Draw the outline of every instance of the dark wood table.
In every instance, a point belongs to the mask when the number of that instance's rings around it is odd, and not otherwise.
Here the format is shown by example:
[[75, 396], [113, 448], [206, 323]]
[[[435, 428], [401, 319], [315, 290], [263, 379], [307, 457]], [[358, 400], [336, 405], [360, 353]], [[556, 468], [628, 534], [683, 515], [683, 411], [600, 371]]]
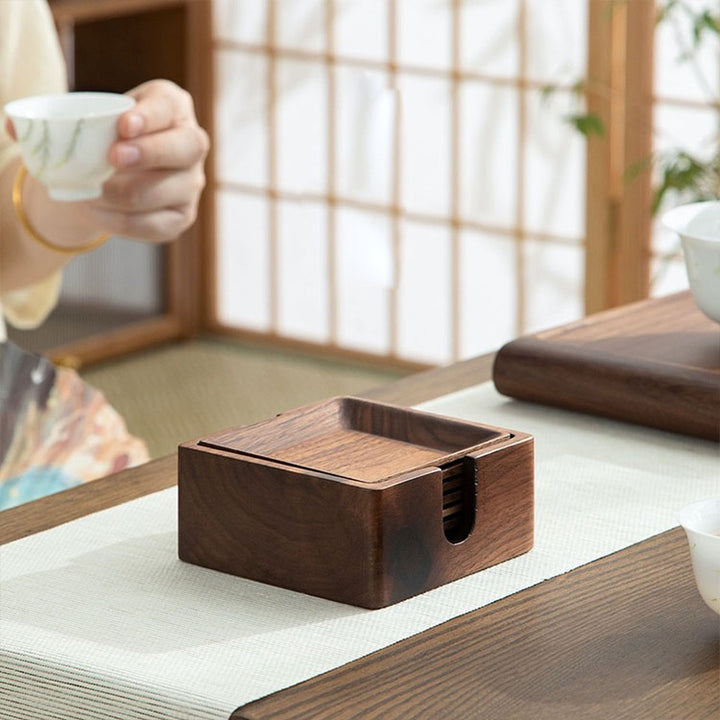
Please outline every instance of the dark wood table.
[[[704, 605], [695, 587], [685, 537], [680, 529], [674, 529], [462, 616], [327, 673], [237, 709], [231, 717], [236, 720], [362, 719], [481, 718], [598, 718], [698, 719], [720, 717], [720, 618]], [[177, 481], [174, 455], [1, 513], [0, 543], [5, 543], [171, 486]], [[492, 358], [483, 357], [413, 376], [365, 395], [407, 406], [490, 379]]]

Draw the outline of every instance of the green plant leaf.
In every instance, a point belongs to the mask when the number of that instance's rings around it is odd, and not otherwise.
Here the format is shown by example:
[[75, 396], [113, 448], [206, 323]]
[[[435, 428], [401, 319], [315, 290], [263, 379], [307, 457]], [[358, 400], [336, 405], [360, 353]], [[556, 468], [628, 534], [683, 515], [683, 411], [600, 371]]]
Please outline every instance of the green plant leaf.
[[570, 90], [574, 95], [579, 96], [584, 95], [587, 89], [587, 82], [583, 77], [573, 84], [570, 88]]
[[540, 95], [542, 104], [546, 104], [554, 93], [557, 91], [557, 84], [547, 84], [542, 87]]
[[713, 15], [710, 10], [706, 9], [701, 13], [697, 14], [694, 19], [693, 26], [693, 33], [694, 47], [697, 48], [700, 44], [705, 34], [709, 32], [710, 34], [720, 36], [720, 13]]
[[631, 164], [626, 170], [624, 174], [626, 183], [630, 183], [638, 177], [644, 171], [652, 168], [655, 162], [655, 157], [651, 154]]
[[683, 150], [679, 150], [667, 154], [661, 157], [658, 163], [661, 174], [661, 179], [655, 191], [652, 206], [652, 213], [656, 214], [666, 194], [671, 191], [675, 191], [687, 194], [692, 201], [700, 201], [714, 198], [718, 181], [718, 163], [720, 157], [716, 157], [709, 162], [702, 162]]
[[667, 0], [667, 2], [662, 6], [658, 8], [656, 16], [656, 24], [659, 24], [663, 22], [677, 5], [679, 0]]
[[576, 114], [565, 116], [566, 121], [587, 138], [596, 135], [599, 137], [603, 137], [605, 133], [605, 125], [601, 118], [596, 113], [588, 113], [584, 114]]

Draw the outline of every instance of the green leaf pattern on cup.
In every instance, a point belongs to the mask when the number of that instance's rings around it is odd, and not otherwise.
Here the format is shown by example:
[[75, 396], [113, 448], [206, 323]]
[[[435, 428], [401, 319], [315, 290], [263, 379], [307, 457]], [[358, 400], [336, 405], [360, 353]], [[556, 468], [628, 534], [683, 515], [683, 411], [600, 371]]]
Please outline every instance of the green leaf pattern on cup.
[[18, 137], [18, 142], [23, 143], [27, 142], [31, 134], [33, 129], [33, 125], [32, 121], [28, 120], [25, 123], [25, 129], [22, 135]]
[[56, 163], [55, 168], [59, 168], [68, 162], [72, 157], [77, 147], [78, 141], [82, 133], [84, 121], [83, 119], [79, 119], [76, 123], [67, 148], [62, 158]]
[[38, 172], [38, 177], [40, 177], [45, 169], [46, 169], [50, 154], [50, 141], [48, 125], [47, 121], [42, 120], [42, 135], [40, 139], [32, 149], [32, 154], [40, 157], [41, 163]]
[[[47, 169], [52, 149], [52, 144], [47, 121], [43, 120], [40, 124], [41, 128], [41, 136], [34, 146], [29, 150], [32, 155], [39, 158], [40, 164], [35, 174], [38, 178], [42, 177], [43, 172]], [[71, 160], [77, 148], [83, 130], [84, 119], [80, 118], [76, 122], [65, 152], [57, 162], [53, 165], [53, 169], [60, 168]], [[28, 143], [33, 135], [35, 126], [39, 124], [28, 119], [24, 132], [18, 138], [18, 142], [24, 145]]]

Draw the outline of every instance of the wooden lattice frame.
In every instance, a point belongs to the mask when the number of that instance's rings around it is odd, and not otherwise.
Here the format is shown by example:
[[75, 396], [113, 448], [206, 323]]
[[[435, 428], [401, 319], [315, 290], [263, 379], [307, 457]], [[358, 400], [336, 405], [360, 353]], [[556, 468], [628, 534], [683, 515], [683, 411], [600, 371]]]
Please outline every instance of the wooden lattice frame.
[[[461, 341], [460, 264], [460, 237], [463, 230], [473, 230], [513, 238], [516, 249], [516, 272], [521, 278], [525, 270], [523, 243], [529, 239], [578, 247], [582, 240], [550, 233], [529, 232], [525, 225], [522, 177], [525, 172], [525, 154], [527, 90], [543, 90], [545, 84], [530, 78], [524, 40], [527, 27], [527, 0], [520, 0], [518, 30], [521, 51], [519, 75], [514, 78], [494, 77], [462, 68], [460, 57], [460, 32], [462, 0], [452, 0], [452, 60], [449, 68], [443, 69], [402, 64], [398, 60], [397, 44], [398, 0], [387, 0], [387, 61], [341, 56], [336, 52], [334, 29], [335, 0], [325, 0], [326, 50], [321, 52], [279, 47], [276, 40], [277, 8], [269, 2], [264, 44], [215, 39], [216, 50], [235, 51], [267, 57], [268, 66], [268, 107], [266, 121], [268, 137], [268, 183], [261, 187], [218, 179], [216, 186], [220, 190], [264, 197], [269, 200], [270, 288], [270, 329], [262, 334], [223, 326], [218, 320], [217, 306], [211, 309], [211, 321], [215, 330], [254, 339], [264, 338], [286, 345], [317, 348], [358, 356], [364, 355], [342, 349], [338, 343], [337, 290], [334, 273], [329, 277], [329, 341], [324, 344], [310, 344], [283, 337], [278, 330], [277, 245], [277, 200], [314, 201], [326, 205], [328, 214], [328, 267], [334, 268], [336, 259], [335, 214], [339, 206], [383, 213], [391, 218], [396, 268], [400, 252], [401, 221], [406, 220], [448, 228], [451, 240], [451, 312], [448, 321], [451, 329], [452, 359], [459, 358]], [[386, 205], [360, 201], [339, 195], [335, 174], [337, 127], [335, 108], [336, 91], [334, 73], [336, 66], [386, 71], [393, 88], [400, 73], [448, 80], [451, 88], [450, 126], [451, 202], [450, 212], [445, 216], [407, 211], [401, 204], [400, 169], [400, 142], [395, 142], [394, 172], [390, 203]], [[517, 193], [514, 226], [496, 226], [472, 221], [461, 217], [459, 185], [461, 154], [459, 141], [462, 123], [459, 98], [461, 84], [467, 80], [517, 89], [519, 125], [518, 132]], [[293, 193], [278, 188], [277, 167], [275, 64], [279, 58], [325, 63], [328, 100], [327, 167], [328, 187], [325, 193]], [[405, 360], [398, 354], [398, 298], [393, 294], [390, 305], [390, 352], [382, 359], [393, 364], [418, 366]], [[524, 284], [519, 282], [516, 327], [518, 334], [525, 328], [525, 307]], [[400, 134], [400, 117], [396, 115], [395, 138]]]
[[[639, 172], [631, 183], [627, 182], [626, 169], [651, 154], [653, 105], [658, 101], [691, 106], [696, 103], [676, 98], [656, 98], [653, 89], [653, 65], [656, 1], [589, 0], [588, 73], [588, 110], [601, 116], [607, 129], [606, 136], [588, 142], [586, 228], [584, 243], [576, 238], [527, 230], [524, 213], [525, 199], [522, 179], [526, 170], [527, 90], [542, 90], [545, 83], [529, 78], [526, 45], [528, 0], [519, 0], [518, 34], [520, 51], [519, 74], [513, 78], [494, 77], [462, 68], [460, 57], [460, 28], [463, 0], [452, 0], [452, 59], [447, 70], [399, 63], [397, 48], [398, 1], [387, 1], [387, 60], [363, 59], [338, 55], [334, 35], [335, 0], [325, 0], [326, 51], [320, 52], [279, 47], [276, 39], [277, 8], [269, 1], [265, 43], [261, 44], [215, 39], [214, 48], [264, 56], [268, 63], [268, 107], [266, 120], [268, 135], [268, 183], [262, 187], [223, 180], [216, 182], [217, 189], [268, 198], [270, 270], [270, 329], [262, 334], [221, 325], [215, 304], [211, 306], [210, 323], [216, 330], [255, 339], [263, 338], [286, 345], [317, 348], [356, 356], [364, 354], [345, 350], [338, 343], [337, 290], [334, 273], [328, 278], [329, 342], [314, 345], [284, 337], [279, 332], [277, 272], [277, 202], [308, 200], [326, 205], [328, 216], [328, 268], [336, 267], [335, 215], [339, 206], [388, 214], [391, 219], [395, 260], [399, 258], [402, 220], [448, 228], [451, 240], [451, 311], [448, 320], [451, 330], [453, 360], [460, 356], [461, 337], [460, 266], [460, 237], [463, 230], [474, 230], [512, 238], [516, 247], [517, 299], [516, 333], [525, 331], [525, 241], [531, 240], [586, 248], [585, 309], [587, 313], [647, 297], [650, 288], [651, 236], [652, 231], [650, 169]], [[334, 69], [338, 65], [386, 72], [394, 88], [399, 74], [449, 80], [451, 89], [450, 123], [451, 205], [447, 216], [410, 212], [401, 206], [400, 143], [395, 142], [394, 174], [390, 204], [384, 205], [340, 196], [335, 175], [337, 124], [335, 109], [336, 91]], [[459, 97], [462, 83], [469, 81], [517, 89], [518, 120], [517, 189], [514, 226], [496, 226], [463, 219], [460, 210], [460, 141], [462, 126]], [[298, 194], [278, 188], [275, 72], [278, 58], [324, 63], [327, 75], [328, 112], [327, 153], [327, 192]], [[398, 297], [391, 297], [389, 353], [382, 358], [390, 363], [407, 364], [398, 354]], [[395, 136], [400, 134], [400, 118], [396, 117]]]

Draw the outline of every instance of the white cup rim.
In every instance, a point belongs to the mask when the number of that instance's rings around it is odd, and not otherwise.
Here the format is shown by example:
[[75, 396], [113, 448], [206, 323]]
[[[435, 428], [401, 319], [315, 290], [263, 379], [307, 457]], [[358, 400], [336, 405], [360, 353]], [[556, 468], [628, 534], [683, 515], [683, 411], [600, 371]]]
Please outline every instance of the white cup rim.
[[[30, 120], [37, 119], [47, 119], [59, 121], [71, 121], [83, 118], [99, 118], [119, 115], [131, 109], [136, 103], [133, 97], [119, 93], [101, 92], [82, 92], [61, 93], [29, 96], [14, 100], [6, 104], [3, 109], [5, 114], [11, 117]], [[75, 99], [87, 101], [98, 100], [106, 105], [96, 110], [79, 110], [54, 116], [40, 110], [40, 106], [49, 102], [60, 101], [71, 104]]]
[[678, 510], [675, 515], [678, 522], [684, 529], [716, 540], [720, 539], [715, 533], [704, 530], [699, 526], [701, 523], [701, 514], [703, 510], [709, 508], [715, 510], [715, 514], [720, 520], [720, 497], [714, 497], [694, 502]]
[[720, 237], [710, 235], [693, 231], [692, 234], [688, 234], [687, 227], [690, 221], [705, 208], [712, 206], [717, 206], [720, 213], [720, 200], [710, 200], [676, 206], [663, 215], [661, 221], [662, 225], [683, 237], [714, 243], [720, 242]]

